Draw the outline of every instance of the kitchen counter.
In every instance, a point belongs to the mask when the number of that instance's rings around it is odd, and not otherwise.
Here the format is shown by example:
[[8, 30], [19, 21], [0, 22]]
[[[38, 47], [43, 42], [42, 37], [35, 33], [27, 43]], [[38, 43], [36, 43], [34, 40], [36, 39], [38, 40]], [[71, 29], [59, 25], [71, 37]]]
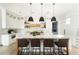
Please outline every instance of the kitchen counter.
[[51, 38], [49, 39], [53, 38], [57, 38], [55, 39], [60, 38], [69, 38], [63, 35], [55, 35], [49, 34], [51, 35], [45, 35], [43, 34], [34, 36], [29, 34], [18, 34], [17, 33], [16, 38], [35, 38], [33, 39], [38, 38]]

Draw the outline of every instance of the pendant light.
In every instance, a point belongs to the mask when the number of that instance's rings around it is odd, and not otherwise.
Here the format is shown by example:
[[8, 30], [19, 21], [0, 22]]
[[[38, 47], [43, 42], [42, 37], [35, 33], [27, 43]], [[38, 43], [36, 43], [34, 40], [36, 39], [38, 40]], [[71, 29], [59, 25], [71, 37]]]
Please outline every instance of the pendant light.
[[51, 21], [56, 21], [56, 16], [55, 18], [54, 13], [55, 3], [53, 3], [53, 18], [52, 16]]
[[31, 10], [30, 8], [31, 12], [31, 15], [28, 20], [29, 21], [33, 21], [32, 12], [32, 5], [31, 7], [32, 3], [30, 3]]
[[40, 22], [44, 21], [44, 17], [42, 15], [42, 10], [43, 12], [42, 7], [43, 3], [41, 3], [41, 16], [39, 20]]

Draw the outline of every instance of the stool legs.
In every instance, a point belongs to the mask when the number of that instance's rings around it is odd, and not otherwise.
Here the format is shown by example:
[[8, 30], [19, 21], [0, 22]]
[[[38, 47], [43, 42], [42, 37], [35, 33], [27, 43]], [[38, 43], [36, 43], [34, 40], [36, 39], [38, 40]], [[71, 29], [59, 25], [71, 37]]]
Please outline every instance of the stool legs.
[[69, 55], [68, 46], [67, 48], [67, 55]]
[[62, 47], [58, 47], [58, 54], [62, 53]]
[[55, 47], [53, 47], [53, 56], [55, 53]]
[[[62, 49], [62, 47], [58, 47], [58, 54], [62, 53], [61, 54], [63, 55], [64, 53]], [[66, 54], [69, 55], [68, 47], [66, 47]]]

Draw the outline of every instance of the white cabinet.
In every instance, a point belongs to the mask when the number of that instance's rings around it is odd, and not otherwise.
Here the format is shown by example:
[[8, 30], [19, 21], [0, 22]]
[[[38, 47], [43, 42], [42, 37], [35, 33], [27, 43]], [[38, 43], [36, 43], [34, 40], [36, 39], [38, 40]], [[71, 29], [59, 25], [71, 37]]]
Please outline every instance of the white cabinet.
[[2, 36], [1, 34], [1, 44], [4, 46], [8, 46], [16, 41], [16, 38], [12, 38], [12, 35], [7, 34], [3, 34]]
[[7, 18], [6, 24], [7, 26], [7, 28], [18, 28], [19, 29], [24, 28], [24, 20], [20, 20], [16, 19]]
[[10, 34], [9, 37], [9, 44], [11, 44], [15, 42], [16, 42], [16, 34], [14, 38], [11, 38], [15, 35], [14, 34]]
[[9, 41], [9, 35], [8, 34], [4, 34], [2, 35], [1, 36], [1, 42], [3, 46], [8, 46], [10, 44]]
[[7, 19], [6, 23], [6, 27], [9, 28], [24, 28], [24, 19], [21, 19], [21, 16], [11, 11], [7, 10], [6, 13], [6, 21]]

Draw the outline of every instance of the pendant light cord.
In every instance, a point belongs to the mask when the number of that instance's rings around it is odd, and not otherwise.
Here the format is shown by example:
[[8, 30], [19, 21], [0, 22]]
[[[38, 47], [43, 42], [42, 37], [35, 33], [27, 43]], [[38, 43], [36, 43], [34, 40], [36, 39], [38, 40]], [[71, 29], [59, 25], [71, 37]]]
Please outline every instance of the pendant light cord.
[[42, 11], [43, 13], [43, 6], [42, 8], [43, 3], [41, 3], [41, 18], [43, 16]]
[[53, 17], [54, 15], [55, 3], [53, 3]]
[[32, 18], [32, 3], [30, 3], [30, 12], [31, 10], [30, 15]]

